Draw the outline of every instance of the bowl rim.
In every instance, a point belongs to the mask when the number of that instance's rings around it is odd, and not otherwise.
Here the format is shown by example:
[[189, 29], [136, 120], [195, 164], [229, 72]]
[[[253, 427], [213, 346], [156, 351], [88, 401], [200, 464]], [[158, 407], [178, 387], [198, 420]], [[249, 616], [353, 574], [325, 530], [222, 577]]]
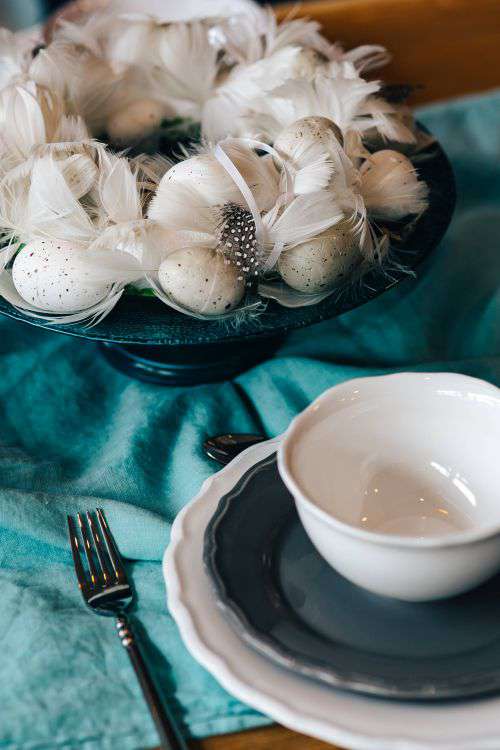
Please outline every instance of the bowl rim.
[[290, 448], [299, 431], [303, 429], [305, 423], [323, 404], [331, 399], [333, 393], [337, 394], [355, 383], [360, 384], [375, 381], [415, 381], [422, 382], [444, 378], [458, 380], [462, 385], [467, 382], [488, 390], [495, 394], [500, 404], [500, 389], [494, 384], [479, 378], [452, 372], [438, 371], [440, 372], [402, 372], [348, 379], [328, 389], [315, 399], [291, 421], [277, 452], [278, 468], [282, 480], [292, 495], [298, 510], [303, 508], [334, 530], [364, 542], [386, 547], [393, 547], [413, 549], [438, 549], [456, 547], [485, 540], [500, 534], [500, 521], [467, 531], [426, 538], [408, 536], [385, 534], [360, 528], [340, 520], [322, 508], [306, 494], [294, 477], [290, 463]]

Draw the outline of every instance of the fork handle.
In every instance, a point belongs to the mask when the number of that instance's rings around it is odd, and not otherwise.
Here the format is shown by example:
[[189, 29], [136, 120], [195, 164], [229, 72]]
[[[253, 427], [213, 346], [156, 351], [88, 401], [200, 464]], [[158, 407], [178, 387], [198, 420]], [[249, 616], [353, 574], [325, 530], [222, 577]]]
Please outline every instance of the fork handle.
[[188, 750], [187, 745], [162, 701], [137, 643], [130, 620], [124, 615], [120, 615], [115, 622], [121, 642], [128, 654], [134, 669], [160, 738], [162, 750]]

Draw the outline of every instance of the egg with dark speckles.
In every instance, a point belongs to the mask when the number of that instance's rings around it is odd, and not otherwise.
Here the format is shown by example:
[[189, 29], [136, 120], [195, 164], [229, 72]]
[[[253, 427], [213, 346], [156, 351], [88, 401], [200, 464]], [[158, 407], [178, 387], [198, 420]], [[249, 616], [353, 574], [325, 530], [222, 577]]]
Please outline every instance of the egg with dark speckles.
[[278, 269], [285, 282], [292, 288], [302, 292], [313, 293], [325, 291], [348, 280], [351, 275], [361, 261], [361, 254], [358, 242], [348, 228], [332, 228], [325, 231], [316, 237], [282, 253], [278, 262]]
[[82, 265], [83, 251], [67, 241], [55, 241], [47, 239], [36, 239], [25, 245], [16, 256], [12, 270], [12, 279], [17, 291], [25, 301], [41, 310], [54, 313], [70, 313], [88, 309], [104, 299], [110, 288], [110, 284], [95, 282]]
[[162, 262], [159, 269], [159, 279], [161, 287], [175, 301], [191, 311], [210, 316], [217, 316], [235, 309], [241, 301], [245, 292], [245, 282], [235, 266], [226, 263], [224, 257], [210, 248], [197, 247], [175, 251]]

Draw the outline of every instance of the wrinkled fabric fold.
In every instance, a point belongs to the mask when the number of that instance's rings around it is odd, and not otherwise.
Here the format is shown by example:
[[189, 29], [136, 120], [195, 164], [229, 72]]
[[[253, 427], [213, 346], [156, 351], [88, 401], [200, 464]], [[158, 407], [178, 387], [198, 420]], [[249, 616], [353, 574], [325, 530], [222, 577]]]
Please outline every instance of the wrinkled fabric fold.
[[136, 614], [147, 633], [154, 673], [185, 731], [195, 736], [234, 731], [266, 723], [267, 719], [229, 696], [187, 653], [167, 609], [160, 562], [175, 515], [196, 493], [215, 467], [202, 453], [201, 444], [206, 436], [230, 431], [249, 432], [265, 430], [270, 438], [284, 430], [292, 417], [324, 389], [349, 378], [404, 370], [457, 371], [500, 383], [500, 130], [500, 92], [421, 109], [418, 117], [444, 145], [456, 172], [459, 201], [454, 220], [443, 242], [413, 280], [408, 279], [378, 299], [339, 318], [291, 335], [275, 358], [229, 382], [192, 388], [163, 388], [136, 382], [109, 368], [94, 344], [0, 318], [0, 641], [2, 652], [2, 680], [0, 686], [0, 748], [23, 750], [83, 749], [88, 750], [137, 750], [157, 745], [157, 738], [133, 674], [110, 622], [86, 612], [76, 586], [66, 536], [66, 514], [98, 505], [104, 507], [138, 589]]

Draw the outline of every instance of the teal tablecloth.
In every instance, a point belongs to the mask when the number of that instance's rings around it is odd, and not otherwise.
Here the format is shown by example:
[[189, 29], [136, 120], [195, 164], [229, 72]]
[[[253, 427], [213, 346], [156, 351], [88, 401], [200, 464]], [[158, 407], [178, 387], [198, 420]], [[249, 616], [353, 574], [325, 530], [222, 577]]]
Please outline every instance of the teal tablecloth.
[[408, 281], [357, 311], [292, 336], [276, 358], [228, 383], [185, 389], [169, 389], [138, 383], [108, 368], [94, 345], [5, 320], [0, 320], [0, 659], [0, 748], [35, 749], [137, 750], [156, 744], [156, 736], [126, 657], [109, 621], [90, 615], [83, 607], [74, 582], [65, 529], [65, 513], [101, 505], [106, 509], [123, 552], [134, 561], [131, 567], [139, 595], [138, 615], [149, 633], [157, 674], [179, 717], [194, 736], [232, 731], [265, 723], [266, 719], [227, 695], [189, 656], [166, 609], [160, 562], [174, 517], [214, 468], [199, 449], [203, 437], [217, 432], [263, 430], [271, 437], [284, 429], [292, 416], [325, 388], [350, 377], [396, 370], [453, 370], [500, 382], [500, 126], [500, 93], [424, 109], [419, 117], [443, 143], [457, 172], [459, 203], [452, 227], [417, 282]]

